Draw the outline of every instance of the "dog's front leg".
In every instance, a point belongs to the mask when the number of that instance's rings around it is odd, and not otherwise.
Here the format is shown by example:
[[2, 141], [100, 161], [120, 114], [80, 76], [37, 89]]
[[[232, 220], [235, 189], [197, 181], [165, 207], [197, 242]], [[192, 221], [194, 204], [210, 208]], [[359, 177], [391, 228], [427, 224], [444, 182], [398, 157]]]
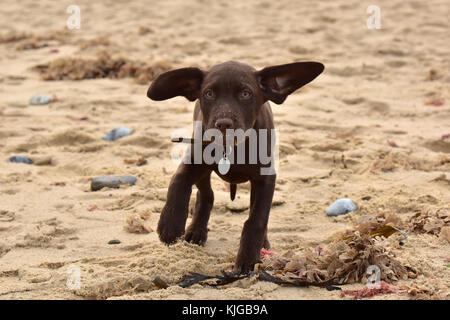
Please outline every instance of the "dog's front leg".
[[261, 176], [257, 179], [251, 181], [251, 198], [252, 198], [249, 218], [244, 224], [240, 242], [240, 246], [233, 272], [237, 273], [247, 273], [253, 270], [254, 265], [260, 260], [260, 251], [265, 243], [267, 227], [275, 186], [276, 176], [274, 175], [269, 175], [267, 176]]
[[167, 244], [173, 243], [184, 234], [186, 222], [188, 215], [189, 202], [192, 190], [192, 185], [196, 183], [205, 174], [209, 172], [204, 166], [200, 165], [189, 164], [181, 163], [171, 180], [168, 190], [166, 203], [162, 211], [158, 224], [157, 231], [161, 241]]

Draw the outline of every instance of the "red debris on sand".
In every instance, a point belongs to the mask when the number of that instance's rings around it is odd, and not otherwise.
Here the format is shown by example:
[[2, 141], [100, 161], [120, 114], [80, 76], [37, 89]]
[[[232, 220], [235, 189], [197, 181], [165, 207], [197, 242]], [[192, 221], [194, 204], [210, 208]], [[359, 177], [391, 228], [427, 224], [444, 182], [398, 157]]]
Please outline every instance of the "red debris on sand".
[[345, 297], [347, 295], [353, 296], [354, 299], [371, 298], [371, 297], [379, 295], [395, 293], [395, 291], [390, 285], [383, 281], [381, 281], [380, 284], [379, 288], [370, 288], [366, 287], [362, 289], [352, 290], [343, 290], [341, 293], [341, 297]]
[[387, 143], [389, 146], [397, 148], [398, 146], [394, 141], [388, 140], [387, 139]]
[[263, 248], [262, 248], [260, 252], [261, 259], [266, 255], [272, 256], [276, 254], [275, 253], [270, 251]]
[[87, 210], [90, 211], [98, 210], [102, 210], [102, 209], [98, 207], [98, 206], [94, 204], [95, 205], [88, 205], [88, 206]]
[[50, 104], [51, 103], [60, 102], [63, 100], [59, 98], [55, 95], [52, 95], [51, 100]]
[[80, 117], [78, 120], [82, 121], [90, 119], [86, 116], [82, 116], [84, 117]]
[[436, 98], [432, 98], [428, 100], [424, 103], [427, 105], [436, 106], [442, 106], [444, 103], [444, 99]]
[[49, 53], [57, 53], [60, 51], [58, 49], [54, 48], [53, 48], [49, 50]]
[[318, 256], [322, 256], [321, 255], [323, 251], [323, 248], [321, 246], [317, 246], [316, 249], [317, 254], [318, 252]]
[[442, 135], [441, 139], [444, 140], [450, 138], [450, 133]]

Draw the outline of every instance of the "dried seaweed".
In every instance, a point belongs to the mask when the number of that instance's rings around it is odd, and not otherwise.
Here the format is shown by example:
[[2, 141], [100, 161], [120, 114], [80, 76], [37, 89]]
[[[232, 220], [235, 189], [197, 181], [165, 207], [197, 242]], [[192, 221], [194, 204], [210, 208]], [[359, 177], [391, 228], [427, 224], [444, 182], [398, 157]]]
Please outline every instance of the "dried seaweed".
[[20, 43], [16, 46], [16, 50], [20, 51], [24, 50], [37, 49], [50, 46], [50, 44], [64, 44], [68, 42], [71, 37], [71, 33], [66, 30], [59, 30], [50, 32], [40, 35], [35, 35], [27, 33], [23, 33], [13, 32], [6, 34], [0, 35], [0, 44], [5, 44]]
[[[198, 283], [213, 286], [220, 286], [232, 283], [238, 280], [255, 276], [258, 280], [270, 282], [281, 285], [286, 285], [300, 287], [307, 287], [311, 286], [324, 287], [330, 290], [340, 290], [340, 288], [333, 286], [335, 284], [333, 280], [330, 280], [322, 282], [314, 282], [297, 279], [290, 281], [285, 280], [271, 275], [267, 272], [263, 270], [260, 270], [256, 273], [252, 272], [248, 274], [235, 274], [221, 270], [222, 275], [210, 276], [192, 272], [182, 277], [177, 283], [184, 288], [191, 286]], [[204, 282], [209, 280], [216, 280], [212, 283]]]
[[373, 215], [365, 215], [358, 218], [356, 225], [356, 229], [362, 234], [373, 232], [386, 226], [402, 228], [402, 224], [401, 220], [396, 215], [383, 212]]
[[446, 226], [450, 226], [450, 211], [446, 209], [440, 209], [434, 212], [430, 211], [420, 212], [412, 216], [409, 221], [409, 231], [417, 233], [426, 233], [436, 235], [440, 233], [442, 228]]
[[433, 163], [429, 161], [422, 159], [415, 158], [402, 152], [390, 150], [390, 151], [379, 154], [379, 159], [375, 160], [372, 164], [371, 168], [372, 172], [380, 171], [383, 172], [389, 172], [393, 171], [397, 169], [410, 170], [421, 170], [428, 171], [432, 169]]
[[422, 278], [415, 281], [409, 285], [405, 285], [402, 287], [412, 299], [417, 300], [432, 300], [430, 299], [446, 300], [450, 299], [450, 292], [448, 288], [448, 283], [438, 281], [428, 278]]
[[312, 283], [323, 283], [332, 280], [337, 284], [364, 282], [369, 276], [366, 272], [369, 266], [374, 265], [380, 267], [381, 280], [391, 282], [406, 278], [410, 275], [418, 276], [413, 268], [398, 261], [393, 253], [388, 249], [393, 242], [387, 239], [398, 230], [406, 240], [407, 234], [393, 225], [401, 226], [401, 221], [394, 215], [377, 214], [379, 215], [361, 217], [354, 229], [341, 234], [321, 250], [311, 249], [301, 256], [289, 252], [283, 255], [264, 255], [258, 268], [272, 272], [277, 276], [286, 281], [308, 281]]
[[325, 287], [328, 291], [335, 290], [342, 290], [338, 287], [334, 286], [336, 284], [333, 278], [329, 280], [321, 282], [314, 282], [298, 279], [294, 279], [290, 281], [284, 280], [280, 278], [275, 277], [263, 270], [258, 271], [258, 279], [262, 281], [266, 281], [282, 285], [286, 285], [298, 287], [310, 287], [308, 286]]
[[142, 84], [147, 84], [154, 79], [160, 74], [173, 68], [171, 65], [165, 62], [158, 62], [150, 65], [143, 62], [135, 61], [123, 58], [112, 58], [108, 53], [103, 52], [95, 59], [74, 58], [70, 57], [61, 58], [54, 60], [49, 63], [35, 66], [35, 69], [40, 73], [43, 80], [77, 80], [101, 78], [122, 78], [129, 77], [134, 78], [137, 83]]
[[21, 41], [27, 39], [31, 37], [29, 34], [21, 32], [11, 32], [9, 33], [0, 35], [0, 44], [11, 43]]
[[181, 287], [185, 288], [193, 285], [199, 283], [203, 282], [207, 280], [217, 280], [213, 283], [204, 283], [211, 286], [218, 286], [225, 285], [250, 276], [251, 275], [240, 275], [228, 272], [221, 270], [222, 275], [210, 276], [192, 272], [184, 276], [177, 282]]
[[[397, 232], [401, 233], [406, 240], [407, 234], [396, 227], [401, 225], [401, 221], [396, 216], [382, 213], [374, 216], [366, 216], [359, 219], [354, 229], [345, 232], [325, 247], [312, 248], [302, 256], [296, 255], [291, 251], [281, 255], [262, 249], [261, 254], [261, 262], [255, 266], [255, 271], [249, 275], [237, 275], [223, 271], [221, 276], [210, 276], [192, 273], [183, 277], [179, 282], [180, 286], [185, 287], [198, 283], [203, 283], [214, 286], [228, 284], [248, 276], [254, 276], [261, 281], [267, 281], [281, 285], [304, 287], [314, 286], [326, 288], [330, 290], [340, 290], [334, 285], [362, 282], [366, 282], [370, 276], [367, 272], [369, 266], [378, 266], [381, 280], [387, 282], [393, 282], [401, 279], [416, 278], [418, 274], [413, 267], [403, 264], [397, 260], [394, 253], [389, 250], [390, 246], [395, 243], [387, 239]], [[370, 291], [361, 294], [368, 295], [388, 293], [386, 285], [380, 292]]]

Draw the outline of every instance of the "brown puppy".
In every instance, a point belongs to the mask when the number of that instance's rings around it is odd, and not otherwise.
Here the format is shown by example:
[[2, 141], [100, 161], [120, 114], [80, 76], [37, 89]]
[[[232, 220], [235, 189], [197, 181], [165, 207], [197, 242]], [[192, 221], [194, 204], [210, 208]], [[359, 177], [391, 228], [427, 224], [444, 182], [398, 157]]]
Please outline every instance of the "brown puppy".
[[[202, 129], [194, 128], [195, 142], [202, 138], [204, 133], [213, 129], [219, 131], [225, 137], [219, 147], [230, 141], [225, 148], [212, 150], [211, 155], [215, 161], [194, 158], [195, 146], [191, 145], [184, 160], [179, 166], [169, 185], [167, 200], [160, 217], [157, 230], [161, 241], [167, 244], [173, 243], [184, 234], [184, 240], [201, 245], [207, 240], [207, 226], [214, 199], [210, 181], [211, 172], [215, 171], [222, 179], [230, 183], [231, 196], [233, 200], [237, 183], [251, 182], [250, 212], [248, 220], [244, 223], [239, 250], [234, 268], [235, 273], [246, 273], [252, 270], [255, 264], [259, 261], [261, 248], [269, 248], [267, 237], [267, 226], [275, 185], [276, 176], [274, 170], [261, 171], [273, 167], [274, 127], [272, 112], [268, 100], [279, 104], [283, 103], [287, 96], [316, 78], [325, 67], [319, 62], [301, 62], [264, 68], [260, 71], [239, 62], [227, 62], [215, 66], [206, 72], [196, 68], [183, 68], [161, 74], [151, 85], [147, 94], [150, 99], [158, 101], [169, 99], [176, 96], [183, 96], [190, 101], [197, 100], [194, 113], [194, 120]], [[185, 231], [189, 202], [194, 183], [198, 189], [192, 222]], [[249, 139], [250, 134], [241, 139], [233, 137], [229, 141], [230, 131], [240, 129], [245, 132], [257, 132], [253, 139]], [[218, 166], [220, 158], [233, 160], [225, 172]], [[204, 155], [207, 147], [200, 142], [200, 155]], [[271, 161], [259, 158], [263, 149]], [[234, 160], [234, 155], [241, 156], [240, 161]]]

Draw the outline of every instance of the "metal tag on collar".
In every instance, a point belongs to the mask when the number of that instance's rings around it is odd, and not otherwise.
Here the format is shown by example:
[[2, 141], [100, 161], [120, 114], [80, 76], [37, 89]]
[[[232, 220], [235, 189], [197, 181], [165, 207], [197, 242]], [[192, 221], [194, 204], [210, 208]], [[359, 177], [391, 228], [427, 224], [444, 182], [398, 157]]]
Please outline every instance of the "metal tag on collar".
[[[224, 150], [223, 154], [223, 158], [219, 161], [218, 166], [218, 170], [221, 175], [223, 175], [227, 174], [230, 168], [231, 164], [230, 160], [227, 158], [227, 154]], [[231, 154], [231, 148], [230, 146], [230, 150], [229, 154]]]

